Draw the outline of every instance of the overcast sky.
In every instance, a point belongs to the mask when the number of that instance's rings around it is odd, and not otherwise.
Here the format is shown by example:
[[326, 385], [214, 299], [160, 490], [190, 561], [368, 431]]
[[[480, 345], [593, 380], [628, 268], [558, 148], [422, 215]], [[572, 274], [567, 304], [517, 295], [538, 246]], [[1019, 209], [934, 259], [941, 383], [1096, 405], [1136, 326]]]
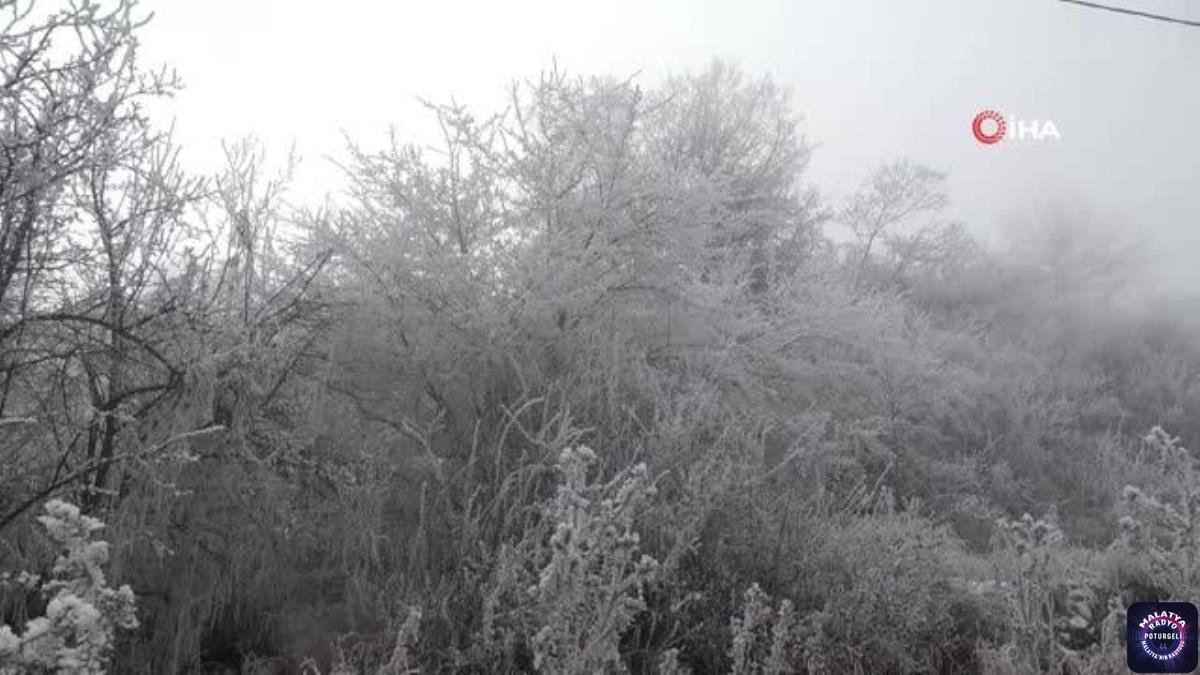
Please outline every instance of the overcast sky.
[[[554, 59], [571, 74], [637, 74], [650, 87], [666, 73], [702, 69], [714, 56], [735, 61], [752, 74], [770, 74], [792, 90], [807, 136], [818, 145], [810, 175], [827, 196], [837, 198], [850, 191], [871, 166], [902, 155], [948, 172], [955, 214], [987, 239], [1001, 237], [1014, 218], [1039, 198], [1068, 199], [1158, 244], [1164, 263], [1157, 287], [1187, 290], [1200, 282], [1200, 30], [1109, 13], [1049, 0], [742, 0], [716, 3], [693, 0], [475, 1], [145, 0], [156, 18], [145, 33], [145, 58], [176, 67], [188, 86], [172, 107], [188, 161], [199, 169], [213, 165], [222, 139], [254, 133], [281, 151], [294, 139], [304, 160], [301, 190], [319, 196], [333, 176], [324, 157], [341, 153], [341, 129], [366, 142], [382, 141], [390, 122], [417, 135], [423, 128], [415, 95], [496, 109], [511, 79], [534, 77]], [[1062, 139], [980, 145], [970, 133], [971, 120], [986, 107], [1023, 120], [1052, 120]], [[1193, 0], [1111, 0], [1110, 4], [1200, 20], [1200, 3]]]

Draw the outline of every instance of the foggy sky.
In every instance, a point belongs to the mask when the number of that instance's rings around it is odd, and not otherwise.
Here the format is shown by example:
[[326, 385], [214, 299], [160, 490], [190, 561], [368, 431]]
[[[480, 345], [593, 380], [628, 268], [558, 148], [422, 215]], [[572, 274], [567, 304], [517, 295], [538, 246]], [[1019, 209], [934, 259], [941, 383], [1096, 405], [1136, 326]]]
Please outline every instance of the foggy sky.
[[[175, 66], [188, 86], [171, 105], [186, 162], [200, 170], [214, 167], [221, 139], [256, 133], [281, 153], [293, 138], [304, 160], [297, 187], [316, 201], [337, 175], [322, 157], [342, 153], [341, 129], [372, 147], [382, 146], [389, 123], [418, 139], [429, 127], [414, 96], [440, 101], [450, 98], [491, 111], [503, 103], [508, 81], [535, 77], [555, 59], [569, 74], [640, 74], [643, 86], [652, 86], [666, 73], [703, 69], [714, 56], [735, 61], [751, 75], [770, 74], [792, 90], [795, 106], [805, 117], [803, 132], [817, 145], [810, 176], [828, 197], [846, 195], [873, 164], [902, 156], [947, 171], [954, 215], [987, 240], [1002, 239], [1011, 222], [1040, 198], [1069, 199], [1155, 245], [1157, 290], [1190, 291], [1200, 280], [1200, 30], [1087, 9], [1051, 0], [792, 0], [722, 2], [611, 0], [581, 3], [562, 0], [441, 2], [246, 0], [146, 0], [156, 18], [144, 34], [146, 62]], [[1024, 119], [1053, 120], [1062, 140], [981, 146], [969, 133], [972, 117], [986, 107]], [[1200, 3], [1181, 0], [1113, 0], [1108, 3], [1200, 20]]]

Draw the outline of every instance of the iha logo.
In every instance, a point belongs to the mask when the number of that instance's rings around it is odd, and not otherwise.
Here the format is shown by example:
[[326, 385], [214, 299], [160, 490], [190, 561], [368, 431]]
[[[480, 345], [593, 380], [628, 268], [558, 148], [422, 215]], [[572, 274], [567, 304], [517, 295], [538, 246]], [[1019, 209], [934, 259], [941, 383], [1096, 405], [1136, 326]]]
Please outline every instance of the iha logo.
[[1061, 134], [1052, 120], [1028, 120], [1005, 116], [993, 109], [985, 109], [977, 114], [972, 123], [972, 132], [977, 141], [985, 145], [994, 145], [1007, 138], [1019, 141], [1061, 140]]
[[1139, 673], [1184, 673], [1194, 671], [1197, 666], [1197, 609], [1193, 604], [1185, 602], [1164, 602], [1160, 603], [1133, 603], [1127, 613], [1127, 657], [1129, 669]]

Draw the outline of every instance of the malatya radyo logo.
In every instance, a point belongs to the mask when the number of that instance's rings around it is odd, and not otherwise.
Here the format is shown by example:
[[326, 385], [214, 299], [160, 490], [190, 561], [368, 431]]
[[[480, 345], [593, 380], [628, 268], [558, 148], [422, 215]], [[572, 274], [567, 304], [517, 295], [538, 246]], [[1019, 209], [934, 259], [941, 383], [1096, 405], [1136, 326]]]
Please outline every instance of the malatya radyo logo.
[[1197, 668], [1197, 608], [1190, 602], [1163, 602], [1159, 603], [1133, 603], [1127, 613], [1127, 659], [1129, 668], [1138, 673], [1189, 673]]
[[1061, 140], [1061, 134], [1053, 120], [1024, 119], [1013, 116], [1006, 116], [994, 109], [984, 109], [978, 113], [972, 121], [971, 130], [977, 141], [984, 145], [994, 145], [1005, 139], [1020, 141], [1032, 141]]

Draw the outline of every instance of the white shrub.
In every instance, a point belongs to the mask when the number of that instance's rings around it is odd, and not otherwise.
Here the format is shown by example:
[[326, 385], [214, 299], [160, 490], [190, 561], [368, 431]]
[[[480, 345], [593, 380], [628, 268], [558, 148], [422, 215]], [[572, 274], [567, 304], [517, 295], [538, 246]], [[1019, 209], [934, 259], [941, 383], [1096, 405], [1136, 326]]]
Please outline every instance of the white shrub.
[[134, 595], [127, 584], [117, 589], [108, 588], [102, 566], [108, 562], [108, 543], [90, 538], [104, 525], [100, 521], [82, 514], [76, 505], [53, 499], [45, 505], [46, 514], [38, 518], [50, 536], [66, 550], [56, 561], [53, 571], [54, 579], [43, 588], [51, 596], [44, 616], [30, 620], [19, 634], [7, 625], [0, 625], [0, 675], [33, 672], [83, 673], [103, 673], [110, 653], [116, 628], [137, 628]]

